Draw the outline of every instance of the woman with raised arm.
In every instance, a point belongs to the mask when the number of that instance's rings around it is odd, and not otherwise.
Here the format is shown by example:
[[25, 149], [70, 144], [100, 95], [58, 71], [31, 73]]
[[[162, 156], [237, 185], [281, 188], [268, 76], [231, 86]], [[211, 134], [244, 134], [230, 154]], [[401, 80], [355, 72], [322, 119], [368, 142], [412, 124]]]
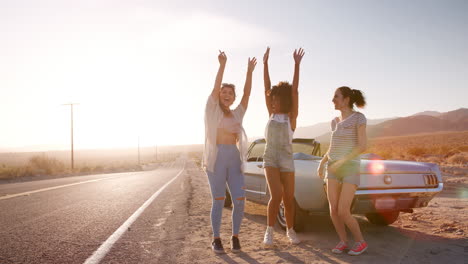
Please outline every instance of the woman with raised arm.
[[300, 63], [304, 55], [303, 49], [295, 50], [293, 54], [294, 62], [294, 73], [292, 85], [287, 82], [281, 82], [272, 87], [269, 75], [268, 63], [270, 48], [268, 47], [263, 59], [264, 65], [264, 76], [265, 98], [269, 116], [269, 120], [265, 132], [266, 145], [263, 160], [263, 165], [268, 184], [270, 195], [267, 212], [267, 227], [263, 242], [265, 246], [273, 246], [273, 227], [275, 223], [281, 201], [284, 203], [287, 228], [287, 236], [292, 244], [298, 244], [300, 242], [293, 228], [295, 203], [294, 195], [295, 183], [294, 164], [292, 152], [292, 140], [298, 114], [298, 94]]
[[208, 177], [212, 197], [211, 220], [213, 234], [212, 249], [215, 253], [224, 253], [224, 249], [220, 238], [220, 229], [226, 190], [226, 182], [229, 188], [233, 203], [232, 218], [232, 226], [231, 249], [234, 252], [239, 252], [241, 248], [238, 236], [244, 212], [245, 195], [244, 186], [244, 176], [241, 168], [246, 156], [247, 148], [247, 137], [242, 125], [243, 118], [247, 108], [252, 85], [252, 74], [256, 64], [256, 58], [249, 59], [243, 97], [239, 105], [233, 111], [230, 108], [236, 98], [235, 87], [233, 84], [222, 83], [223, 76], [227, 59], [225, 53], [220, 51], [218, 57], [219, 63], [219, 67], [215, 82], [214, 87], [208, 99], [205, 110], [205, 143], [203, 159], [203, 166]]
[[348, 245], [345, 225], [349, 228], [356, 242], [353, 248], [347, 252], [350, 255], [359, 255], [365, 251], [368, 246], [363, 237], [357, 220], [351, 214], [350, 209], [356, 190], [360, 183], [360, 159], [359, 155], [366, 149], [367, 142], [366, 129], [366, 117], [361, 113], [354, 110], [354, 104], [359, 108], [363, 108], [366, 104], [364, 96], [360, 90], [351, 89], [348, 87], [344, 86], [336, 89], [332, 102], [334, 103], [335, 109], [340, 111], [341, 115], [333, 119], [331, 123], [332, 132], [330, 146], [327, 152], [322, 160], [318, 169], [318, 174], [323, 180], [324, 176], [325, 163], [326, 165], [326, 175], [327, 193], [329, 204], [331, 219], [341, 241], [332, 250], [333, 253], [339, 254], [348, 249]]

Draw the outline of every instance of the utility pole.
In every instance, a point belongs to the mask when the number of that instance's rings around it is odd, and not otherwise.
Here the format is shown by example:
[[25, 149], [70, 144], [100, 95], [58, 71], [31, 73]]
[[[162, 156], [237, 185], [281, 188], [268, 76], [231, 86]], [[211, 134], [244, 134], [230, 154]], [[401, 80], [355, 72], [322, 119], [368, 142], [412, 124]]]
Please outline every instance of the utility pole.
[[138, 164], [140, 167], [141, 162], [140, 164], [140, 137], [138, 137]]
[[71, 169], [73, 173], [74, 167], [74, 146], [73, 125], [73, 106], [79, 104], [77, 103], [71, 103], [67, 104], [62, 104], [65, 105], [70, 105], [71, 115]]

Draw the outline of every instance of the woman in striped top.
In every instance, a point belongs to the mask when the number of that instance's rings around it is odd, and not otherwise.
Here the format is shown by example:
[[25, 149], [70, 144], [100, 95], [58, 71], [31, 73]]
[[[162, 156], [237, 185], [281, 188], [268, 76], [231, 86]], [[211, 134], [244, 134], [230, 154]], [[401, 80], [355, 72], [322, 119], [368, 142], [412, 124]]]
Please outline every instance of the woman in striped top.
[[319, 176], [324, 179], [324, 169], [326, 164], [326, 176], [327, 192], [329, 203], [331, 218], [340, 239], [340, 241], [332, 251], [339, 254], [348, 249], [345, 225], [349, 228], [353, 235], [356, 242], [354, 247], [347, 253], [351, 255], [358, 255], [364, 252], [367, 248], [367, 244], [364, 240], [358, 222], [351, 214], [350, 209], [356, 190], [360, 183], [360, 160], [359, 156], [366, 148], [367, 141], [366, 130], [366, 117], [361, 113], [354, 110], [354, 105], [360, 108], [364, 107], [366, 103], [361, 91], [352, 89], [348, 87], [344, 86], [338, 88], [335, 92], [333, 102], [336, 110], [341, 111], [341, 116], [332, 120], [331, 125], [332, 130], [330, 146], [328, 151], [322, 160], [318, 169]]

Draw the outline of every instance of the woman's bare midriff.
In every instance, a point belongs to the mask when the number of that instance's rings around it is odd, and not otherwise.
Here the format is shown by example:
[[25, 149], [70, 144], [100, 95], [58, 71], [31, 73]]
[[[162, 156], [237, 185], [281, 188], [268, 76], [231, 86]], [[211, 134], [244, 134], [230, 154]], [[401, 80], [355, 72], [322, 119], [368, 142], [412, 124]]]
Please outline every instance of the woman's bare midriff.
[[222, 128], [218, 128], [217, 135], [217, 142], [215, 143], [219, 144], [234, 145], [237, 143], [237, 134], [228, 132], [226, 130]]

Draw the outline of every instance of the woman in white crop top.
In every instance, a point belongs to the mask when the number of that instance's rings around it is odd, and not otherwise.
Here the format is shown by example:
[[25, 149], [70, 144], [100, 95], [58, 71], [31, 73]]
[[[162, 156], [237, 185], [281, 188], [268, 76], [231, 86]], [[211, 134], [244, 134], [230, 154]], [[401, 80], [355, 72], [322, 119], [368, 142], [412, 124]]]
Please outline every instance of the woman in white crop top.
[[212, 249], [215, 253], [224, 253], [224, 249], [221, 242], [220, 235], [220, 229], [226, 191], [226, 182], [229, 188], [233, 204], [232, 217], [232, 226], [231, 249], [234, 253], [240, 251], [240, 244], [238, 236], [244, 211], [245, 198], [244, 183], [244, 176], [242, 173], [242, 165], [245, 159], [247, 148], [247, 137], [242, 125], [242, 121], [247, 108], [252, 84], [252, 74], [256, 64], [256, 58], [248, 59], [247, 74], [244, 89], [244, 93], [241, 102], [235, 109], [231, 110], [230, 108], [236, 97], [234, 85], [222, 83], [223, 76], [227, 58], [224, 52], [220, 52], [218, 56], [219, 63], [219, 67], [213, 90], [207, 101], [205, 112], [205, 146], [203, 158], [203, 166], [208, 177], [212, 197], [211, 222], [213, 234]]

